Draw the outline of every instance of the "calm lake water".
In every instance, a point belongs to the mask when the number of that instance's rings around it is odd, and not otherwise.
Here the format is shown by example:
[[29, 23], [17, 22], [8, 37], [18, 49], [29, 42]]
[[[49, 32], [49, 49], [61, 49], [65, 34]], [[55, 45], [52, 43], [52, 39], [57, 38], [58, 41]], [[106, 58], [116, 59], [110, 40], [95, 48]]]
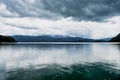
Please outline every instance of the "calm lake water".
[[76, 44], [24, 44], [18, 43], [20, 44], [8, 44], [0, 45], [0, 80], [120, 80], [120, 45], [118, 44], [96, 43]]

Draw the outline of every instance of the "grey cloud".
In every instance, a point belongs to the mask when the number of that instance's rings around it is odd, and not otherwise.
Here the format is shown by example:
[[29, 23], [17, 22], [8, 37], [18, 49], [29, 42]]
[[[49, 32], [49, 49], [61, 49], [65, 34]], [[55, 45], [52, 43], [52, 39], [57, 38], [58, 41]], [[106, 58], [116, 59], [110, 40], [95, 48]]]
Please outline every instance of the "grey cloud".
[[61, 16], [66, 18], [68, 17], [72, 17], [73, 19], [80, 20], [92, 20], [96, 21], [103, 20], [112, 16], [119, 15], [120, 15], [120, 0], [36, 0], [32, 3], [30, 3], [30, 0], [1, 0], [0, 3], [4, 3], [7, 7], [7, 9], [11, 12], [17, 13], [21, 16], [19, 17], [31, 17], [48, 18], [57, 18]]
[[[55, 18], [55, 14], [50, 12], [51, 11], [49, 11], [42, 9], [42, 5], [41, 7], [42, 3], [41, 5], [40, 1], [35, 0], [35, 3], [30, 3], [30, 0], [2, 0], [0, 3], [2, 3], [6, 5], [8, 10], [12, 13], [16, 13], [20, 16], [18, 17], [30, 17], [45, 18], [53, 18], [53, 15]], [[7, 15], [6, 17], [8, 17]]]
[[65, 17], [72, 17], [79, 20], [104, 20], [102, 19], [107, 18], [115, 15], [119, 15], [120, 13], [120, 0], [42, 0], [42, 2], [44, 5], [44, 7], [45, 9], [50, 11], [53, 12], [57, 13], [64, 16]]
[[7, 25], [17, 28], [22, 29], [33, 30], [37, 30], [39, 28], [36, 27], [32, 27], [34, 26], [30, 27], [22, 25], [19, 24], [19, 25], [12, 24], [6, 23], [3, 24]]

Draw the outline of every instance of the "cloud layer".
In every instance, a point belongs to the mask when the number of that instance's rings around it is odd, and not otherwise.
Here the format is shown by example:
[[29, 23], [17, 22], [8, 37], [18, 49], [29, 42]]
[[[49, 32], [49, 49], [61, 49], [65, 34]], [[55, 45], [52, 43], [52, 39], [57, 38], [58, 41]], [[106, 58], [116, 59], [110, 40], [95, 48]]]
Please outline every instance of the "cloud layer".
[[80, 22], [69, 19], [63, 19], [65, 18], [56, 21], [54, 20], [50, 20], [35, 18], [11, 18], [13, 19], [9, 18], [0, 18], [0, 25], [2, 28], [0, 29], [0, 33], [7, 35], [57, 35], [70, 36], [92, 38], [101, 38], [112, 37], [118, 34], [120, 29], [119, 30], [120, 23], [119, 25], [120, 17], [113, 17], [115, 18], [108, 19], [107, 22], [97, 22], [89, 21], [85, 22], [87, 21], [82, 21]]
[[119, 2], [120, 4], [120, 0], [58, 0], [60, 1], [56, 0], [42, 0], [43, 5], [45, 9], [50, 11], [53, 12], [60, 14], [65, 17], [71, 17], [75, 18], [79, 20], [98, 20], [96, 21], [103, 20], [105, 18], [107, 18], [111, 16], [120, 14], [120, 9], [119, 9], [120, 7]]
[[[120, 0], [1, 0], [1, 5], [0, 7], [4, 9], [0, 12], [6, 11], [4, 12], [9, 15], [7, 15], [0, 13], [4, 16], [18, 16], [19, 14], [19, 17], [36, 17], [51, 18], [55, 18], [59, 16], [66, 17], [73, 17], [74, 19], [81, 20], [97, 20], [97, 21], [106, 19], [107, 18], [115, 15], [119, 15], [120, 13], [120, 4], [119, 6]], [[11, 14], [12, 12], [13, 14], [13, 15]]]
[[0, 0], [0, 34], [11, 35], [54, 35], [73, 36], [81, 37], [94, 38], [101, 38], [112, 37], [118, 34], [120, 29], [120, 5], [119, 6], [120, 0]]

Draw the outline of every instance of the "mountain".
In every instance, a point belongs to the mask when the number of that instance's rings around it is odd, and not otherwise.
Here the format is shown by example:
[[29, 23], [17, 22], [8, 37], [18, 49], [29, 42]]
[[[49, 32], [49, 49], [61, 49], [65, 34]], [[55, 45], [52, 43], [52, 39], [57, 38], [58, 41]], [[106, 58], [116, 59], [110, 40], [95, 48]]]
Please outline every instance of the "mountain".
[[110, 40], [110, 42], [120, 42], [120, 32], [118, 35]]
[[0, 42], [15, 42], [17, 41], [13, 38], [9, 36], [6, 36], [0, 35]]
[[63, 36], [58, 35], [54, 36], [45, 35], [39, 36], [26, 36], [18, 35], [14, 35], [16, 36], [11, 36], [19, 42], [106, 42], [105, 38], [104, 40], [100, 39], [102, 40], [97, 40], [85, 38], [77, 37]]

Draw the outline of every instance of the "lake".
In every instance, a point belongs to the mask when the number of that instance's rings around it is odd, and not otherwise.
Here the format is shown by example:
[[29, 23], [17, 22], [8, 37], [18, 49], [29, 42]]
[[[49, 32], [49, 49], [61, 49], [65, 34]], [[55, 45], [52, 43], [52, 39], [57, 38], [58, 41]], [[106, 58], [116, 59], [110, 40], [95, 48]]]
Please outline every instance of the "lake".
[[120, 80], [120, 44], [118, 43], [72, 43], [19, 43], [15, 44], [4, 44], [0, 45], [0, 80]]

